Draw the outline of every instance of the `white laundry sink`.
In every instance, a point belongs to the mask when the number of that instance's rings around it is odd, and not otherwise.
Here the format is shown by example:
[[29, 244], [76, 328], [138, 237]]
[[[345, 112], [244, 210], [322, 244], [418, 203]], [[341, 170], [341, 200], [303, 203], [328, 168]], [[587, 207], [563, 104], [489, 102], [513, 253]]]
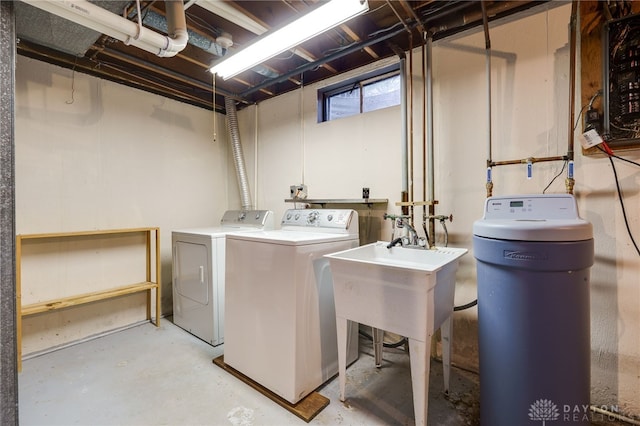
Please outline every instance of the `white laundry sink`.
[[408, 248], [397, 245], [391, 248], [387, 248], [389, 242], [377, 241], [379, 242], [369, 244], [340, 252], [327, 255], [328, 258], [339, 259], [367, 264], [379, 265], [432, 272], [436, 271], [466, 253], [467, 249], [445, 247], [432, 249], [412, 248]]
[[377, 353], [381, 353], [381, 343], [378, 330], [386, 330], [409, 338], [409, 345], [413, 395], [416, 425], [425, 425], [427, 420], [430, 341], [435, 330], [441, 327], [445, 392], [449, 390], [450, 354], [452, 324], [450, 318], [454, 308], [455, 276], [458, 265], [458, 259], [469, 250], [461, 248], [449, 248], [423, 249], [399, 247], [387, 248], [388, 242], [378, 242], [326, 255], [330, 262], [333, 278], [338, 344], [339, 373], [341, 400], [345, 400], [346, 368], [346, 346], [349, 320], [370, 326], [374, 329], [376, 352], [376, 365], [380, 364]]
[[417, 249], [397, 246], [387, 249], [388, 242], [378, 242], [327, 255], [330, 261], [334, 284], [334, 293], [336, 308], [336, 315], [345, 318], [408, 337], [424, 341], [452, 313], [455, 288], [455, 274], [458, 264], [458, 259], [469, 250], [462, 248]]

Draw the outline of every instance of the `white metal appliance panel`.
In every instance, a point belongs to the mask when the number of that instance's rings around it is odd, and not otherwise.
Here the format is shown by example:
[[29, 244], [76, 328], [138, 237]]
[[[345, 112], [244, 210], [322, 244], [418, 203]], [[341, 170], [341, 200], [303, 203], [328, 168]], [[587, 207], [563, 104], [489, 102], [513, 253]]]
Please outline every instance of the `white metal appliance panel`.
[[183, 241], [177, 241], [175, 244], [175, 290], [180, 295], [196, 304], [203, 305], [208, 305], [210, 302], [210, 283], [211, 259], [212, 257], [210, 247], [206, 244]]
[[225, 212], [220, 222], [220, 226], [182, 229], [172, 231], [173, 259], [173, 289], [174, 323], [214, 346], [224, 343], [225, 237], [230, 232], [256, 232], [266, 229], [273, 229], [274, 223], [273, 212], [266, 210], [254, 210], [248, 211], [230, 210]]
[[[290, 402], [295, 403], [337, 373], [337, 343], [333, 294], [333, 284], [328, 262], [322, 255], [358, 246], [357, 236], [351, 235], [348, 240], [301, 245], [273, 244], [254, 235], [253, 241], [234, 234], [227, 237], [226, 309], [225, 321], [226, 327], [225, 362], [231, 366]], [[349, 360], [357, 359], [357, 328]]]
[[336, 242], [352, 240], [355, 238], [352, 234], [336, 233], [323, 233], [317, 232], [315, 228], [311, 228], [307, 231], [299, 230], [280, 230], [262, 231], [248, 234], [244, 233], [229, 232], [228, 236], [238, 240], [255, 241], [259, 241], [265, 243], [296, 246], [297, 245], [305, 245], [329, 242]]
[[215, 238], [215, 243], [217, 256], [213, 257], [215, 261], [215, 268], [216, 284], [213, 288], [214, 296], [214, 305], [215, 307], [213, 315], [214, 319], [213, 324], [213, 345], [215, 346], [224, 343], [225, 292], [226, 258], [226, 237]]
[[218, 240], [224, 241], [224, 238], [214, 238], [210, 235], [196, 235], [174, 234], [173, 267], [173, 284], [174, 308], [173, 319], [175, 324], [213, 345], [221, 344], [217, 331], [219, 327], [220, 317], [217, 312], [218, 298], [216, 294], [217, 285], [219, 280], [217, 271], [218, 267], [218, 248], [214, 242]]

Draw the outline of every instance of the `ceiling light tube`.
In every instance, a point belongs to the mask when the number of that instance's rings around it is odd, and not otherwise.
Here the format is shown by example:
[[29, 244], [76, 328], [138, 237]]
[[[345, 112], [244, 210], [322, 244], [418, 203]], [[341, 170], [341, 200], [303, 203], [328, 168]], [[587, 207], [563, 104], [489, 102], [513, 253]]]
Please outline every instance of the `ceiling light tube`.
[[282, 28], [262, 38], [219, 63], [209, 70], [226, 80], [271, 58], [285, 51], [290, 49], [311, 38], [345, 22], [350, 19], [365, 12], [369, 9], [367, 0], [333, 0], [303, 16]]

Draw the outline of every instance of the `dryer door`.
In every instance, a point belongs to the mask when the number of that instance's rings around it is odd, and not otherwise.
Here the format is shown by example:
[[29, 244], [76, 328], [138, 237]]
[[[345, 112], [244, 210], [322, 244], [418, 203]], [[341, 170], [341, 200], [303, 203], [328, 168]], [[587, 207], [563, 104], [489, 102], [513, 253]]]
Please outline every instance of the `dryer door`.
[[175, 280], [174, 284], [176, 292], [181, 296], [199, 304], [205, 305], [209, 304], [210, 294], [209, 290], [211, 286], [210, 261], [211, 255], [207, 246], [202, 244], [180, 241], [176, 241], [174, 250]]

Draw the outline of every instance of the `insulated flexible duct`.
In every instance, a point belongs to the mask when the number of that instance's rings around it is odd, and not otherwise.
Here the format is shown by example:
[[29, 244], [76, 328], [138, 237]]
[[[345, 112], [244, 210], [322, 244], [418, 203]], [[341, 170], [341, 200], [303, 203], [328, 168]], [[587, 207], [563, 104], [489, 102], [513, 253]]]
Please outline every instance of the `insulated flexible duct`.
[[227, 118], [227, 126], [233, 151], [233, 155], [241, 198], [242, 210], [253, 210], [244, 160], [240, 139], [238, 126], [236, 106], [235, 101], [229, 97], [225, 97], [225, 106]]

